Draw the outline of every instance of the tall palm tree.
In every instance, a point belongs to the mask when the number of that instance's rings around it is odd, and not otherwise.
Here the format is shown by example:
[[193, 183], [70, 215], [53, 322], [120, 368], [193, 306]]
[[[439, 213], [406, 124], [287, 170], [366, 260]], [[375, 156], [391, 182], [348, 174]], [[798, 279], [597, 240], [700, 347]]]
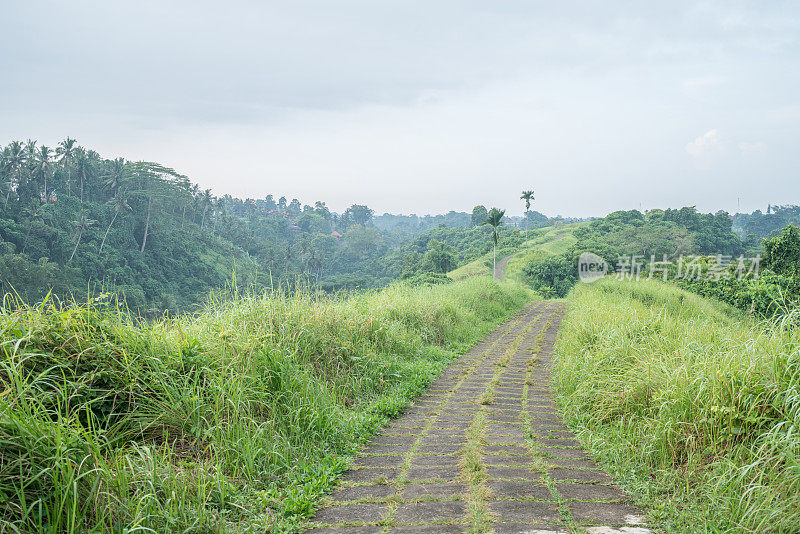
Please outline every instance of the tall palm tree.
[[489, 212], [487, 218], [483, 224], [488, 224], [493, 228], [490, 237], [493, 244], [493, 280], [496, 276], [496, 250], [499, 239], [499, 227], [505, 214], [505, 210], [499, 210], [496, 208], [492, 208]]
[[[5, 191], [5, 196], [4, 207], [7, 206], [10, 195], [13, 189], [13, 181], [9, 179], [0, 181], [0, 191]], [[0, 164], [0, 167], [2, 167], [6, 164], [2, 163], [4, 164]]]
[[28, 160], [35, 160], [37, 156], [38, 152], [36, 147], [37, 141], [28, 139], [25, 144], [24, 153], [25, 151], [25, 158]]
[[72, 221], [72, 224], [75, 232], [74, 237], [76, 243], [71, 255], [67, 263], [71, 262], [75, 255], [78, 247], [85, 232], [98, 221], [96, 221], [87, 217], [85, 213], [81, 213], [76, 220]]
[[49, 201], [47, 186], [47, 178], [52, 172], [51, 157], [52, 159], [52, 150], [45, 146], [41, 146], [37, 152], [35, 169], [40, 178], [42, 178], [44, 182], [44, 201], [47, 202]]
[[525, 200], [525, 204], [526, 208], [525, 215], [526, 224], [525, 233], [525, 241], [527, 247], [528, 235], [529, 212], [531, 200], [535, 200], [534, 197], [534, 191], [532, 190], [522, 191], [520, 199]]
[[214, 226], [213, 228], [216, 233], [218, 223], [220, 218], [225, 215], [226, 206], [224, 197], [217, 197], [214, 201], [213, 214], [214, 212]]
[[[56, 149], [56, 154], [58, 157], [58, 161], [65, 170], [67, 170], [67, 195], [71, 194], [71, 165], [75, 163], [78, 147], [75, 146], [76, 140], [68, 137], [65, 140], [61, 141]], [[81, 196], [81, 201], [83, 200]]]
[[114, 214], [106, 230], [99, 249], [99, 254], [101, 254], [109, 232], [115, 220], [119, 214], [132, 209], [128, 203], [126, 198], [119, 194], [107, 203], [112, 207]]
[[126, 174], [125, 162], [123, 158], [118, 158], [112, 161], [110, 172], [102, 176], [105, 188], [109, 190], [115, 197], [126, 180]]
[[[5, 205], [7, 206], [14, 184], [18, 186], [21, 182], [21, 174], [22, 168], [25, 162], [25, 152], [22, 143], [18, 141], [12, 141], [4, 151], [4, 157], [11, 183], [6, 194], [5, 201]], [[16, 175], [16, 180], [14, 179]]]
[[202, 215], [201, 226], [200, 231], [203, 231], [205, 219], [208, 211], [213, 205], [213, 199], [210, 189], [206, 189], [201, 194], [199, 198], [199, 207], [202, 211]]

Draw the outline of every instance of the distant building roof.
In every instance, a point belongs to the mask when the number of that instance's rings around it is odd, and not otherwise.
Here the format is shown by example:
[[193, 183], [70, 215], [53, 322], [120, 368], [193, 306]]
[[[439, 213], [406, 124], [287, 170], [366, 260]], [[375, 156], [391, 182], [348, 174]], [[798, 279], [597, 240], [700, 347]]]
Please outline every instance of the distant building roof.
[[342, 237], [342, 234], [341, 234], [336, 231], [332, 231], [330, 235], [338, 238]]

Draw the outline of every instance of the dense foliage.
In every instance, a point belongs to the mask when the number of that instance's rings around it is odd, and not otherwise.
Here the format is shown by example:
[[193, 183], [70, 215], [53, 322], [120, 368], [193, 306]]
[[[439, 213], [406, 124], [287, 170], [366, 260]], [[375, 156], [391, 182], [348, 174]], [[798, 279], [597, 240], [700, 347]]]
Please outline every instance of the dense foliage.
[[765, 238], [773, 237], [789, 224], [800, 226], [800, 206], [792, 205], [784, 206], [768, 206], [766, 214], [759, 209], [750, 214], [738, 213], [733, 217], [733, 229], [746, 243], [757, 245]]
[[[214, 196], [174, 170], [153, 163], [106, 159], [66, 138], [54, 151], [33, 141], [9, 143], [0, 153], [0, 291], [16, 291], [30, 303], [41, 299], [50, 291], [64, 298], [72, 292], [85, 293], [88, 286], [123, 294], [131, 308], [156, 313], [190, 309], [211, 291], [234, 281], [240, 287], [294, 287], [299, 279], [326, 291], [383, 286], [396, 279], [426, 273], [441, 273], [485, 253], [489, 246], [489, 228], [472, 224], [469, 213], [451, 212], [445, 215], [420, 217], [385, 214], [376, 218], [370, 207], [355, 204], [339, 215], [318, 200], [313, 206], [285, 198], [241, 199], [228, 195]], [[501, 238], [507, 241], [520, 233], [512, 227]], [[529, 215], [541, 223], [541, 218], [533, 211]]]
[[522, 269], [533, 288], [544, 294], [563, 297], [577, 280], [578, 258], [583, 252], [593, 252], [606, 260], [612, 273], [620, 266], [622, 259], [634, 257], [642, 264], [642, 272], [647, 277], [647, 266], [651, 260], [661, 261], [665, 256], [673, 261], [682, 255], [703, 254], [719, 254], [734, 256], [744, 252], [743, 244], [732, 231], [732, 221], [727, 213], [706, 214], [698, 213], [694, 207], [685, 207], [680, 209], [654, 210], [643, 213], [636, 210], [614, 212], [605, 217], [575, 227], [570, 231], [575, 240], [568, 250], [547, 257], [533, 256]]
[[[749, 272], [744, 276], [739, 276], [732, 271], [739, 267], [735, 263], [730, 265], [724, 278], [678, 279], [676, 282], [683, 287], [705, 296], [711, 297], [758, 316], [769, 318], [776, 315], [785, 316], [798, 307], [800, 300], [800, 229], [791, 225], [785, 228], [781, 234], [763, 242], [764, 255], [759, 265], [759, 272]], [[715, 261], [714, 257], [702, 258], [707, 262]]]

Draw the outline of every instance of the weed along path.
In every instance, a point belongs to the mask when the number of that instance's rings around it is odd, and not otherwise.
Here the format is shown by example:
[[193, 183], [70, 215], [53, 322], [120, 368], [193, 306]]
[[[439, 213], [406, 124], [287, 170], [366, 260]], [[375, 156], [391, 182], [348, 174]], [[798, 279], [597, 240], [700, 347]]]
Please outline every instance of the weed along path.
[[529, 306], [456, 361], [409, 408], [366, 447], [343, 478], [343, 484], [327, 500], [310, 523], [314, 534], [433, 533], [534, 533], [569, 532], [645, 534], [651, 532], [641, 524], [642, 511], [629, 503], [627, 498], [581, 449], [573, 434], [563, 424], [551, 394], [550, 383], [553, 344], [564, 310], [564, 304], [544, 301]]

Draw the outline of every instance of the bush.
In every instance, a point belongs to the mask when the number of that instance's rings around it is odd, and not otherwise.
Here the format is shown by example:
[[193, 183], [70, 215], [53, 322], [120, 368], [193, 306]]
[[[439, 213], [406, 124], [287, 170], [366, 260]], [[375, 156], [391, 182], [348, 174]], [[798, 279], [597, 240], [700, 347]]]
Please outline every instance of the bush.
[[564, 298], [577, 281], [577, 270], [569, 255], [558, 255], [535, 260], [524, 266], [522, 270], [526, 280], [535, 291], [546, 298]]

